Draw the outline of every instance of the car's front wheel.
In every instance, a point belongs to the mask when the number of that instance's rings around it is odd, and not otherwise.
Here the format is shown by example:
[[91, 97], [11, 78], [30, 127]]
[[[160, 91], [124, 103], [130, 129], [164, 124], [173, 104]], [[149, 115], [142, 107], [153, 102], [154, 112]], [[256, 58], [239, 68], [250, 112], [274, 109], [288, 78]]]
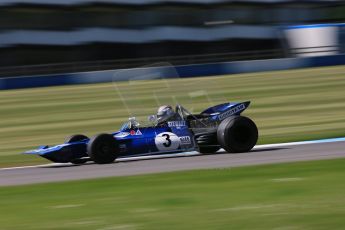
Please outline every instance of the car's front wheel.
[[65, 141], [63, 142], [65, 143], [69, 143], [81, 141], [86, 139], [90, 139], [86, 136], [81, 134], [77, 134], [70, 136], [66, 137]]
[[[90, 139], [86, 136], [81, 134], [74, 134], [76, 135], [69, 136], [66, 138], [64, 143], [69, 143], [78, 142], [86, 139]], [[73, 164], [74, 164], [78, 165], [86, 163], [89, 160], [86, 158], [76, 158], [69, 161]]]
[[87, 146], [87, 152], [91, 159], [96, 163], [100, 164], [104, 164], [111, 163], [117, 158], [118, 146], [115, 139], [112, 135], [108, 134], [99, 134], [90, 139], [90, 140]]

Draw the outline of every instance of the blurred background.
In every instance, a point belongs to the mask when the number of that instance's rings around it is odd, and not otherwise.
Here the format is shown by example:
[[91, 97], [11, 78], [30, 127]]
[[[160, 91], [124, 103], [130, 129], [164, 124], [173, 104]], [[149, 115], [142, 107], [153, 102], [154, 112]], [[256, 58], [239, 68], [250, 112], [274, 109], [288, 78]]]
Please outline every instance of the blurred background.
[[[213, 104], [229, 101], [252, 101], [250, 109], [245, 112], [257, 122], [260, 132], [259, 144], [344, 136], [345, 124], [344, 66], [345, 62], [345, 1], [325, 0], [296, 1], [290, 0], [250, 0], [236, 1], [214, 0], [97, 0], [0, 0], [0, 165], [36, 164], [36, 158], [18, 154], [43, 144], [61, 143], [64, 137], [80, 132], [90, 137], [98, 133], [116, 131], [129, 116], [146, 116], [155, 113], [159, 105], [172, 98], [176, 101], [184, 99], [183, 106], [198, 113]], [[151, 82], [140, 81], [132, 82], [139, 79], [151, 79]], [[165, 81], [157, 81], [157, 76]]]
[[[0, 0], [0, 178], [10, 181], [26, 180], [26, 174], [39, 179], [49, 175], [68, 180], [79, 174], [95, 177], [104, 172], [95, 164], [80, 166], [62, 165], [22, 170], [4, 168], [51, 163], [36, 155], [20, 154], [38, 146], [61, 144], [68, 135], [81, 134], [91, 137], [97, 134], [115, 132], [130, 116], [145, 117], [156, 112], [158, 106], [169, 100], [181, 102], [183, 106], [197, 113], [216, 103], [251, 101], [250, 107], [243, 114], [254, 120], [259, 130], [258, 145], [340, 137], [345, 137], [345, 1], [328, 0], [105, 0]], [[6, 187], [0, 182], [0, 229], [18, 230], [57, 229], [150, 229], [247, 229], [344, 229], [345, 204], [344, 159], [329, 161], [318, 161], [293, 164], [238, 168], [220, 168], [209, 170], [112, 178], [22, 186]], [[295, 154], [300, 153], [296, 160], [305, 160], [303, 149], [289, 147], [266, 149], [277, 158], [288, 159], [289, 149]], [[345, 145], [339, 144], [309, 151], [308, 156], [332, 157], [326, 149], [341, 156]], [[136, 172], [139, 161], [109, 165], [105, 170], [110, 172], [113, 168], [130, 167]], [[260, 150], [244, 156], [246, 162], [265, 162], [260, 159]], [[195, 161], [209, 163], [206, 156], [198, 156]], [[153, 160], [144, 162], [145, 169], [158, 162]], [[238, 162], [241, 156], [235, 155], [232, 162]]]
[[165, 61], [175, 65], [238, 60], [244, 60], [326, 55], [345, 52], [345, 27], [341, 23], [345, 21], [345, 1], [329, 0], [306, 0], [302, 1], [286, 0], [244, 0], [240, 1], [212, 0], [174, 0], [170, 1], [150, 0], [58, 0], [0, 0], [0, 74], [7, 77], [27, 74], [69, 72], [133, 67], [161, 61]]

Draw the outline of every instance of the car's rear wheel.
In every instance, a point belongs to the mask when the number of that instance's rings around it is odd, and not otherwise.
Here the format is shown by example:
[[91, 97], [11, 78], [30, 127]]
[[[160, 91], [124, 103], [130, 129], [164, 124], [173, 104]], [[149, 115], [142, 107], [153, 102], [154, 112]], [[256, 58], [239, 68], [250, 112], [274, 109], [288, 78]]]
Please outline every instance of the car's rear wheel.
[[218, 142], [227, 152], [234, 153], [248, 152], [254, 147], [257, 142], [258, 138], [258, 130], [254, 122], [250, 119], [246, 117], [242, 116], [234, 116], [225, 119], [221, 123], [218, 128], [217, 132], [217, 136]]
[[[81, 134], [74, 134], [76, 135], [69, 136], [66, 138], [64, 143], [69, 143], [81, 141], [86, 139], [90, 139], [86, 136]], [[81, 158], [75, 158], [77, 159], [72, 159], [70, 162], [73, 164], [83, 164], [87, 162], [88, 160], [89, 159]]]
[[96, 163], [100, 164], [104, 164], [111, 163], [117, 158], [118, 146], [115, 139], [112, 135], [108, 134], [99, 134], [90, 139], [90, 140], [87, 147], [87, 152], [91, 159]]

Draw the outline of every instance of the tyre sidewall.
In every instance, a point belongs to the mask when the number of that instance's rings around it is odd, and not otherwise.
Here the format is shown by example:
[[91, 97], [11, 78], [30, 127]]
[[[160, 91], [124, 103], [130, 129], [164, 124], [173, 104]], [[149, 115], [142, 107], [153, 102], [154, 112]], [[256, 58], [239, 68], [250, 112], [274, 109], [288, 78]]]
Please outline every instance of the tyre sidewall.
[[101, 134], [94, 136], [89, 142], [87, 146], [87, 153], [93, 161], [99, 164], [103, 164], [112, 163], [117, 157], [117, 152], [118, 148], [117, 143], [115, 139], [112, 135], [108, 134]]

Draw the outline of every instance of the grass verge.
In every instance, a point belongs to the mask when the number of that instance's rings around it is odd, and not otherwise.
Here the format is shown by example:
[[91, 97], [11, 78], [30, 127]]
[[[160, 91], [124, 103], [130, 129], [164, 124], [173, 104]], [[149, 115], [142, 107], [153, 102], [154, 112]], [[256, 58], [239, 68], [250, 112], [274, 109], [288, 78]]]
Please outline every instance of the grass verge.
[[127, 229], [279, 229], [342, 229], [345, 224], [345, 199], [344, 195], [345, 159], [246, 167], [190, 171], [184, 172], [114, 178], [11, 187], [0, 187], [0, 223], [1, 229], [13, 230], [20, 229]]

